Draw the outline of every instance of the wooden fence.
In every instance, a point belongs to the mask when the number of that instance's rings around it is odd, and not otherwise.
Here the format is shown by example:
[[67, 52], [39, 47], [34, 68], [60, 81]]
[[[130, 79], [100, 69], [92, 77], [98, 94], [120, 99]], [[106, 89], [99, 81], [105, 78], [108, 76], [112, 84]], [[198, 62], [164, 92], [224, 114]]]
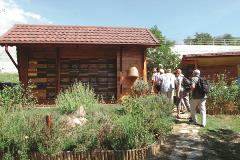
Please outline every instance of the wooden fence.
[[46, 155], [39, 153], [32, 153], [31, 158], [31, 160], [134, 160], [151, 159], [157, 156], [158, 152], [159, 153], [161, 144], [160, 143], [158, 144], [153, 144], [147, 147], [139, 149], [127, 150], [115, 150], [117, 151], [111, 150], [107, 150], [88, 152], [64, 152], [60, 154], [53, 156]]

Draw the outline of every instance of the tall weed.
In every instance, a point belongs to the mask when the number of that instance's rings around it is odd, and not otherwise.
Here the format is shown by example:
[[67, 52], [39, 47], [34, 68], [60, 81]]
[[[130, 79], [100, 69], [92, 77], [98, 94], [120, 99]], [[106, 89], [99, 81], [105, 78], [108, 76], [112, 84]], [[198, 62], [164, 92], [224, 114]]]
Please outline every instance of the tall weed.
[[80, 82], [76, 82], [64, 91], [60, 91], [62, 92], [57, 96], [56, 102], [56, 106], [60, 108], [61, 113], [66, 114], [68, 114], [74, 112], [82, 105], [84, 106], [84, 109], [88, 109], [90, 107], [95, 104], [97, 104], [97, 100], [96, 95], [93, 90], [94, 89], [91, 89], [89, 85], [86, 85]]

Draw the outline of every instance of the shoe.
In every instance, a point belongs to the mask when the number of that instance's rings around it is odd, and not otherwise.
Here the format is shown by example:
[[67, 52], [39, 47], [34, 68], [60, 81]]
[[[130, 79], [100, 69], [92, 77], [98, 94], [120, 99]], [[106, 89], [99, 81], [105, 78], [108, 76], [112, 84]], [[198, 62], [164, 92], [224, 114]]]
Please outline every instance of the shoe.
[[200, 125], [200, 127], [204, 128], [205, 126], [204, 125]]
[[194, 125], [199, 125], [191, 119], [189, 120], [189, 124]]
[[176, 117], [177, 119], [181, 119], [180, 115], [177, 115]]
[[181, 114], [185, 114], [187, 112], [185, 111], [181, 111]]
[[193, 122], [192, 118], [189, 118], [189, 123], [193, 123], [194, 121]]

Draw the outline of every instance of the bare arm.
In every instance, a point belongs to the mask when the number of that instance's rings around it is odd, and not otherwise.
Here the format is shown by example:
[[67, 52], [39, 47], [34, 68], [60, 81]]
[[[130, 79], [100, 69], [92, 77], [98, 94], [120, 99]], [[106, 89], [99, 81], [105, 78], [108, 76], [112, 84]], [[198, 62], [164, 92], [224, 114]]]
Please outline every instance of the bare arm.
[[176, 89], [176, 96], [179, 97], [180, 95], [180, 90], [182, 86], [182, 80], [179, 80], [178, 85]]

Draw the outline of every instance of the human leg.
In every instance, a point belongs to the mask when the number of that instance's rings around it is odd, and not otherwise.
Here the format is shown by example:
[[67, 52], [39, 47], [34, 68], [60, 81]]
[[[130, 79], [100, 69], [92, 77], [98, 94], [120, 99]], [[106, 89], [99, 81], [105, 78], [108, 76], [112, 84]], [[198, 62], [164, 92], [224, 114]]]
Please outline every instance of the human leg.
[[185, 92], [183, 95], [183, 99], [182, 97], [183, 101], [183, 102], [185, 106], [188, 111], [189, 112], [190, 112], [190, 108], [189, 97], [189, 93]]
[[181, 97], [176, 97], [177, 103], [176, 102], [177, 110], [177, 118], [180, 118], [180, 113], [182, 104], [182, 100]]
[[174, 90], [169, 90], [167, 93], [167, 97], [169, 98], [169, 102], [173, 104], [174, 100], [173, 101], [174, 95]]
[[200, 102], [199, 107], [200, 113], [202, 117], [201, 125], [205, 127], [206, 125], [206, 99], [201, 99]]
[[197, 105], [198, 107], [199, 101], [198, 99], [191, 99], [191, 103], [190, 107], [191, 111], [191, 117], [193, 122], [196, 123], [197, 123], [196, 110]]

